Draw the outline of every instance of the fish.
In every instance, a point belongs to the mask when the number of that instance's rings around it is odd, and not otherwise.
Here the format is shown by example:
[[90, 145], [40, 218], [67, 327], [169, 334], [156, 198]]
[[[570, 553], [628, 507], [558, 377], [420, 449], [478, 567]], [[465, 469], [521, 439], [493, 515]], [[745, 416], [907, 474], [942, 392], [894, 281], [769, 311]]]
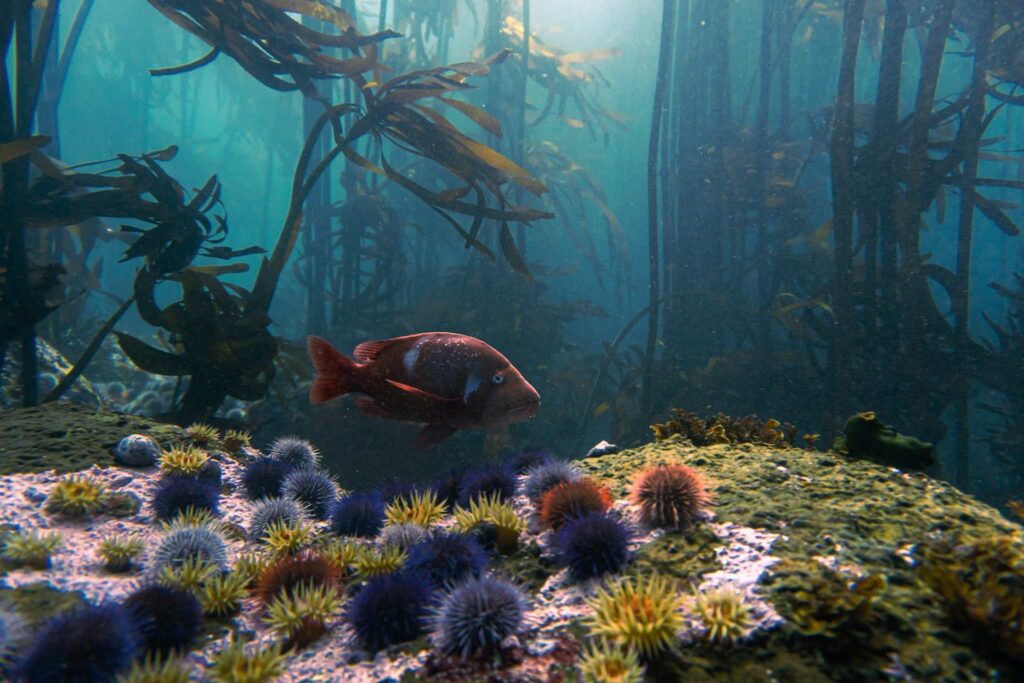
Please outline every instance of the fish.
[[540, 395], [503, 354], [479, 338], [451, 332], [425, 332], [388, 339], [361, 342], [353, 351], [353, 358], [348, 358], [326, 340], [317, 336], [307, 337], [308, 351], [316, 373], [309, 394], [310, 404], [318, 404], [348, 393], [361, 393], [355, 404], [364, 413], [375, 417], [425, 424], [415, 439], [415, 446], [421, 448], [438, 443], [459, 430], [497, 430], [534, 417], [540, 408]]

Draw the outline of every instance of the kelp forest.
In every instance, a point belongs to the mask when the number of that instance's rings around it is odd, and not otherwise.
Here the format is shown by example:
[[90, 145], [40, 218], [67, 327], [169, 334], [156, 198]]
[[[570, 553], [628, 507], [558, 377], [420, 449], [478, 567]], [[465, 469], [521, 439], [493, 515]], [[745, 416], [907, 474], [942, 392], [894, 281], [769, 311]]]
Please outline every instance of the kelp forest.
[[9, 0], [0, 5], [0, 225], [0, 400], [5, 411], [62, 400], [102, 406], [184, 426], [198, 422], [251, 431], [257, 444], [291, 433], [313, 440], [346, 484], [380, 485], [391, 477], [428, 480], [446, 468], [477, 461], [493, 445], [482, 432], [463, 432], [424, 453], [410, 453], [416, 426], [364, 415], [349, 399], [311, 406], [307, 335], [322, 336], [346, 354], [360, 342], [442, 329], [472, 335], [502, 351], [543, 397], [537, 417], [512, 426], [500, 449], [538, 445], [575, 458], [603, 439], [625, 448], [674, 431], [720, 435], [739, 429], [825, 451], [857, 413], [938, 446], [930, 472], [1001, 506], [1024, 484], [1024, 253], [1019, 241], [1024, 183], [1024, 6], [1017, 0], [678, 0], [593, 4], [498, 0]]

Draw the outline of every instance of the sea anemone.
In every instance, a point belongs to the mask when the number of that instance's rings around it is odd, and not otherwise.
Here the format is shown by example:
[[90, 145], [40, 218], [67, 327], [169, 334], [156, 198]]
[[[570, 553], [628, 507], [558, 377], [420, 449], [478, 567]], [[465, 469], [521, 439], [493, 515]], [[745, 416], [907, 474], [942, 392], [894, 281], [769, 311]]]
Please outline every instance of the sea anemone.
[[554, 540], [558, 561], [569, 569], [570, 576], [577, 581], [582, 581], [608, 573], [619, 572], [629, 559], [629, 550], [630, 530], [620, 519], [606, 513], [593, 512], [567, 521], [557, 533]]
[[296, 436], [286, 436], [276, 439], [272, 444], [267, 455], [270, 458], [286, 462], [293, 466], [306, 467], [317, 467], [320, 463], [320, 454], [317, 448], [311, 443]]
[[25, 621], [17, 612], [0, 605], [0, 675], [10, 674], [17, 657], [23, 650], [28, 634]]
[[574, 464], [560, 460], [554, 460], [531, 468], [526, 473], [526, 478], [523, 484], [523, 494], [532, 501], [539, 501], [548, 490], [559, 484], [575, 481], [583, 477], [581, 470]]
[[83, 476], [74, 475], [62, 479], [55, 484], [45, 502], [44, 509], [47, 513], [73, 518], [80, 518], [90, 516], [101, 512], [105, 506], [107, 493], [105, 487], [93, 478]]
[[207, 511], [211, 516], [219, 514], [219, 506], [220, 492], [219, 487], [211, 482], [199, 479], [178, 477], [168, 477], [159, 482], [151, 503], [156, 519], [163, 521], [169, 521], [187, 509]]
[[224, 570], [227, 564], [226, 541], [216, 527], [209, 525], [204, 526], [177, 526], [168, 531], [161, 540], [153, 555], [152, 574], [157, 575], [166, 567], [174, 568], [179, 566], [189, 557]]
[[288, 644], [298, 648], [303, 648], [313, 643], [328, 631], [327, 622], [339, 607], [340, 599], [337, 589], [331, 586], [301, 584], [293, 593], [281, 595], [274, 599], [269, 606], [267, 615], [264, 620], [272, 632], [279, 634], [287, 640]]
[[208, 454], [201, 449], [195, 447], [178, 445], [161, 453], [159, 464], [162, 472], [165, 476], [197, 477], [209, 460]]
[[525, 610], [525, 600], [520, 590], [509, 582], [491, 577], [469, 578], [444, 595], [431, 618], [434, 644], [445, 654], [457, 654], [464, 658], [496, 648], [505, 638], [516, 633], [521, 625]]
[[548, 450], [540, 448], [528, 448], [516, 451], [505, 457], [502, 462], [503, 466], [507, 468], [517, 475], [525, 474], [530, 469], [552, 462], [554, 459], [552, 454]]
[[402, 523], [404, 524], [391, 525], [384, 528], [381, 534], [380, 544], [385, 547], [395, 547], [401, 550], [406, 550], [412, 546], [424, 540], [428, 537], [428, 533], [422, 526], [411, 523]]
[[303, 504], [308, 510], [311, 516], [319, 520], [326, 519], [338, 499], [338, 487], [334, 479], [322, 471], [317, 469], [307, 467], [294, 470], [285, 477], [281, 490], [283, 497], [291, 498]]
[[296, 522], [291, 522], [284, 520], [277, 520], [269, 524], [264, 535], [260, 540], [276, 555], [293, 555], [310, 546], [313, 541], [313, 528], [308, 524], [302, 521]]
[[246, 466], [241, 477], [242, 486], [248, 499], [256, 501], [261, 499], [281, 496], [284, 478], [295, 468], [287, 462], [266, 457], [258, 457], [249, 462]]
[[168, 520], [162, 521], [160, 526], [166, 531], [171, 531], [183, 528], [196, 527], [207, 527], [222, 533], [225, 531], [225, 526], [220, 519], [207, 510], [190, 507], [185, 507], [178, 514]]
[[58, 532], [43, 534], [31, 531], [23, 531], [9, 534], [3, 539], [3, 550], [0, 557], [18, 566], [23, 566], [38, 570], [43, 570], [50, 567], [51, 555], [63, 544], [63, 536]]
[[427, 489], [404, 496], [395, 499], [386, 506], [384, 513], [388, 524], [414, 523], [426, 527], [440, 520], [444, 514], [444, 507], [439, 503], [436, 495], [433, 490]]
[[219, 572], [218, 568], [214, 565], [195, 557], [191, 557], [176, 565], [168, 565], [163, 567], [155, 579], [156, 583], [162, 586], [181, 591], [187, 591], [197, 595], [201, 592], [206, 583], [212, 580]]
[[326, 558], [312, 551], [305, 551], [293, 556], [283, 556], [269, 563], [260, 574], [253, 592], [256, 599], [264, 606], [269, 605], [273, 600], [282, 595], [291, 595], [299, 585], [335, 586], [338, 582], [341, 574], [340, 570]]
[[266, 554], [253, 551], [247, 551], [238, 554], [232, 567], [232, 572], [244, 578], [247, 586], [251, 586], [260, 575], [266, 566], [270, 563], [270, 559]]
[[632, 487], [630, 497], [632, 502], [638, 507], [640, 519], [646, 526], [680, 529], [691, 526], [710, 503], [711, 497], [707, 490], [702, 476], [692, 468], [678, 464], [660, 464], [642, 471]]
[[184, 433], [185, 439], [194, 445], [203, 448], [213, 445], [220, 439], [220, 432], [213, 426], [203, 423], [194, 423], [185, 428]]
[[203, 618], [203, 609], [198, 599], [190, 592], [155, 584], [140, 587], [124, 599], [123, 604], [130, 614], [141, 636], [143, 646], [147, 652], [155, 655], [166, 656], [173, 652], [186, 652], [201, 631]]
[[372, 577], [395, 572], [401, 569], [408, 556], [404, 549], [394, 546], [386, 546], [381, 548], [367, 547], [362, 549], [355, 560], [355, 570], [361, 577]]
[[694, 608], [706, 629], [705, 638], [711, 643], [731, 645], [738, 641], [746, 632], [751, 624], [750, 606], [745, 602], [743, 594], [734, 588], [726, 586], [708, 591], [697, 592], [694, 602]]
[[380, 495], [375, 493], [355, 492], [339, 499], [331, 513], [330, 520], [330, 527], [332, 532], [340, 536], [351, 536], [367, 538], [373, 538], [379, 533], [384, 523], [385, 505]]
[[577, 664], [584, 683], [643, 683], [646, 672], [635, 651], [623, 648], [600, 638], [596, 644], [592, 640], [587, 646]]
[[131, 569], [132, 563], [141, 553], [144, 547], [142, 540], [124, 535], [115, 535], [101, 538], [97, 552], [104, 561], [104, 565], [107, 571], [114, 573], [126, 573]]
[[223, 436], [221, 444], [225, 451], [229, 453], [236, 454], [242, 451], [242, 449], [251, 446], [251, 434], [243, 430], [228, 430]]
[[17, 679], [26, 683], [52, 683], [56, 681], [112, 681], [119, 673], [128, 669], [140, 646], [139, 636], [130, 614], [123, 606], [115, 604], [95, 605], [87, 604], [62, 613], [48, 622], [36, 635], [19, 665], [20, 675]]
[[610, 587], [599, 589], [589, 603], [594, 612], [588, 621], [593, 634], [607, 638], [624, 647], [635, 650], [642, 656], [650, 658], [673, 643], [683, 622], [677, 610], [680, 601], [672, 585], [662, 575], [652, 574], [646, 580], [629, 577]]
[[457, 507], [453, 512], [457, 525], [464, 532], [471, 532], [483, 525], [489, 525], [493, 532], [496, 546], [501, 553], [507, 556], [515, 553], [518, 548], [519, 537], [526, 528], [526, 521], [519, 516], [511, 503], [501, 499], [496, 492], [470, 500], [468, 508]]
[[362, 551], [361, 547], [354, 542], [321, 536], [314, 547], [316, 552], [321, 555], [329, 562], [336, 567], [342, 576], [348, 575], [358, 559]]
[[217, 618], [223, 618], [232, 616], [240, 611], [242, 602], [246, 595], [249, 579], [247, 575], [232, 571], [217, 574], [204, 582], [198, 596], [205, 615]]
[[270, 526], [276, 522], [298, 525], [306, 519], [306, 510], [301, 504], [291, 498], [269, 498], [258, 501], [254, 507], [251, 515], [249, 533], [251, 539], [260, 542], [264, 539]]
[[473, 500], [483, 496], [494, 495], [503, 500], [509, 500], [515, 495], [516, 482], [515, 475], [511, 470], [499, 465], [492, 465], [468, 472], [464, 475], [459, 490], [458, 504], [464, 508]]
[[540, 505], [540, 518], [543, 525], [548, 528], [558, 530], [569, 519], [593, 512], [606, 512], [610, 507], [612, 502], [608, 490], [589, 478], [584, 478], [579, 480], [557, 484], [543, 495]]
[[127, 674], [124, 674], [117, 679], [117, 683], [189, 683], [191, 679], [191, 669], [182, 656], [156, 657], [148, 654], [145, 658], [136, 660]]
[[263, 648], [251, 653], [247, 652], [243, 643], [234, 643], [218, 653], [213, 659], [212, 665], [205, 671], [213, 683], [271, 683], [284, 673], [286, 661], [279, 644]]
[[391, 645], [412, 640], [423, 634], [425, 627], [432, 594], [431, 584], [420, 575], [403, 572], [396, 574], [387, 574], [372, 579], [348, 602], [345, 617], [361, 647], [372, 652], [376, 652]]
[[462, 580], [479, 576], [483, 571], [487, 563], [487, 557], [483, 549], [473, 537], [466, 534], [456, 533], [440, 533], [411, 547], [405, 568], [410, 572], [422, 574], [436, 586], [441, 587]]

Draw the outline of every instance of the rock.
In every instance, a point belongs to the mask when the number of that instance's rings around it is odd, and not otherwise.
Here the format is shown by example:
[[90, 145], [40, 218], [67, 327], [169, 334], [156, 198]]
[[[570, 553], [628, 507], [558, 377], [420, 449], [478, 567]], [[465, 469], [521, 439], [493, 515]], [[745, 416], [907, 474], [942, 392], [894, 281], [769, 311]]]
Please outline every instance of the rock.
[[590, 449], [584, 457], [585, 458], [593, 458], [618, 453], [621, 449], [620, 447], [605, 440], [602, 440]]
[[113, 452], [116, 461], [120, 464], [132, 467], [147, 467], [155, 464], [159, 454], [160, 448], [156, 441], [150, 437], [142, 434], [133, 434], [123, 437], [118, 444], [114, 447]]

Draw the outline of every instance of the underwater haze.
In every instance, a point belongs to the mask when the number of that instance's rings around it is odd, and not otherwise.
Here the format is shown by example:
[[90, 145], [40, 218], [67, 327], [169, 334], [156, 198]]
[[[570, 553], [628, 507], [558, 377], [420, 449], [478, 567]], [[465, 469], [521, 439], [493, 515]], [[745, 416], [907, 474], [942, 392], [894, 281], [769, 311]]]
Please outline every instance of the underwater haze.
[[579, 680], [1017, 680], [1024, 666], [1024, 214], [1024, 4], [1008, 0], [1, 0], [0, 30], [0, 678], [23, 681]]

